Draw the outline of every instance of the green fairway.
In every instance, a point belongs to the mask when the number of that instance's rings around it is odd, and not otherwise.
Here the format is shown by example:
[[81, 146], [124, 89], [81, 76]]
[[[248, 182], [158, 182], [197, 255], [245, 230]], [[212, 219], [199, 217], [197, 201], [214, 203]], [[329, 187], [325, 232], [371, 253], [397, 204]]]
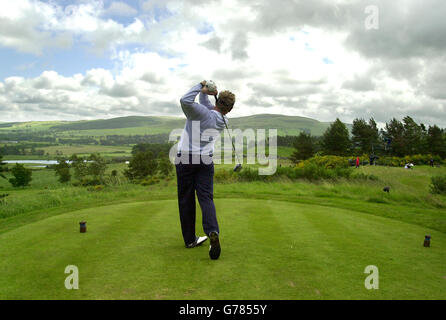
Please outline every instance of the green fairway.
[[[0, 299], [217, 299], [442, 299], [446, 298], [446, 274], [445, 261], [446, 235], [441, 232], [396, 220], [339, 208], [275, 200], [231, 198], [215, 200], [221, 229], [222, 255], [218, 261], [211, 261], [208, 256], [208, 244], [195, 249], [185, 249], [181, 237], [176, 200], [148, 201], [118, 204], [67, 212], [19, 227], [0, 234]], [[364, 286], [364, 270], [369, 264], [379, 267], [379, 290], [367, 290]], [[67, 290], [64, 286], [66, 265], [76, 265], [79, 269], [79, 290]], [[423, 248], [424, 234], [432, 234], [432, 248]], [[78, 222], [86, 219], [88, 232], [80, 235]], [[201, 221], [197, 220], [197, 233], [202, 234]]]

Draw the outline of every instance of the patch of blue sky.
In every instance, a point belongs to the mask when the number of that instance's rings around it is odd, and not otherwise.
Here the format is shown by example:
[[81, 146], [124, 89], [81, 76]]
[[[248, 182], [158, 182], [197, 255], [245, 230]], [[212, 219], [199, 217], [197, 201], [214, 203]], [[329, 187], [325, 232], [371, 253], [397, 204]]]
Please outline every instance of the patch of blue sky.
[[56, 0], [58, 1], [50, 0], [40, 0], [40, 2], [52, 4], [57, 4], [58, 6], [65, 7], [69, 5], [72, 5], [77, 3], [80, 1], [68, 0]]
[[156, 7], [152, 10], [153, 12], [153, 16], [156, 22], [159, 22], [168, 18], [172, 17], [175, 14], [166, 8], [161, 7]]
[[26, 77], [31, 76], [38, 76], [41, 72], [39, 66], [40, 62], [38, 57], [33, 54], [21, 53], [13, 49], [7, 48], [0, 48], [0, 62], [1, 65], [0, 70], [0, 81], [2, 81], [6, 78], [14, 76]]
[[325, 63], [323, 64], [334, 64], [334, 62], [330, 59], [327, 57], [325, 57], [321, 60]]
[[142, 54], [151, 52], [156, 53], [162, 57], [170, 59], [177, 58], [181, 58], [182, 54], [176, 51], [169, 49], [164, 49], [156, 45], [151, 45], [150, 43], [144, 44], [136, 43], [138, 44], [130, 44], [122, 45], [117, 48], [117, 51], [124, 50], [126, 50], [132, 53], [142, 53]]
[[82, 46], [74, 46], [69, 50], [46, 50], [43, 55], [38, 56], [31, 54], [20, 53], [12, 49], [4, 48], [0, 49], [0, 59], [1, 63], [0, 74], [0, 79], [2, 80], [8, 77], [15, 76], [19, 76], [27, 78], [38, 77], [43, 71], [53, 70], [63, 76], [69, 77], [79, 73], [83, 74], [87, 71], [94, 68], [113, 69], [113, 62], [109, 59], [108, 54], [98, 55], [91, 52], [86, 48]]
[[207, 34], [215, 31], [215, 30], [212, 24], [208, 23], [209, 22], [204, 22], [197, 30], [198, 33], [201, 34]]
[[106, 20], [110, 19], [123, 26], [126, 27], [129, 25], [133, 24], [135, 22], [136, 16], [108, 16], [104, 17]]
[[184, 63], [180, 63], [182, 64], [177, 64], [176, 67], [171, 67], [170, 66], [169, 71], [173, 72], [186, 67], [190, 64]]

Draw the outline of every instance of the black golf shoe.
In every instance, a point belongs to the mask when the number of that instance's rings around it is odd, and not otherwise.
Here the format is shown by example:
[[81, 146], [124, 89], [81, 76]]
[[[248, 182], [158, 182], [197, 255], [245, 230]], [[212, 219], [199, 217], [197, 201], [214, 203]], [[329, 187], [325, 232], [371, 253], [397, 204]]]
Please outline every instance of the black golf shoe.
[[207, 236], [202, 236], [204, 237], [196, 237], [195, 241], [192, 243], [186, 245], [186, 248], [193, 248], [199, 246], [207, 240]]
[[211, 259], [215, 260], [219, 258], [221, 251], [220, 243], [219, 240], [219, 236], [217, 232], [212, 232], [209, 234], [210, 242], [210, 246], [209, 255]]

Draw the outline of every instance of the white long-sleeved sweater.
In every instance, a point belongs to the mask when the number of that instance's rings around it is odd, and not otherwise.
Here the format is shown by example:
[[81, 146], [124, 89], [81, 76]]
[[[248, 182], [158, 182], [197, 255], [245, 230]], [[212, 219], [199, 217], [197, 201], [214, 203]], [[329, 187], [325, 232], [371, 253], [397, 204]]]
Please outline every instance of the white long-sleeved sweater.
[[[225, 127], [224, 119], [227, 124], [227, 118], [223, 119], [224, 116], [219, 112], [215, 110], [213, 105], [209, 101], [208, 95], [201, 93], [202, 85], [198, 84], [193, 87], [179, 100], [183, 111], [187, 118], [185, 126], [178, 147], [178, 152], [196, 155], [209, 155], [214, 153], [214, 146], [216, 139], [218, 139], [221, 132]], [[199, 103], [195, 103], [195, 98], [200, 92]]]

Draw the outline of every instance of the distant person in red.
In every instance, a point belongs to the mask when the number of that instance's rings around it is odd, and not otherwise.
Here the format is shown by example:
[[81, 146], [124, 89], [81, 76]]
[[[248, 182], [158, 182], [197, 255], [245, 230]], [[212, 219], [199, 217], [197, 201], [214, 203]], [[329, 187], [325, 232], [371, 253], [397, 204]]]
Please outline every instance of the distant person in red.
[[357, 156], [356, 163], [356, 168], [359, 168], [360, 164], [359, 156], [358, 158]]

